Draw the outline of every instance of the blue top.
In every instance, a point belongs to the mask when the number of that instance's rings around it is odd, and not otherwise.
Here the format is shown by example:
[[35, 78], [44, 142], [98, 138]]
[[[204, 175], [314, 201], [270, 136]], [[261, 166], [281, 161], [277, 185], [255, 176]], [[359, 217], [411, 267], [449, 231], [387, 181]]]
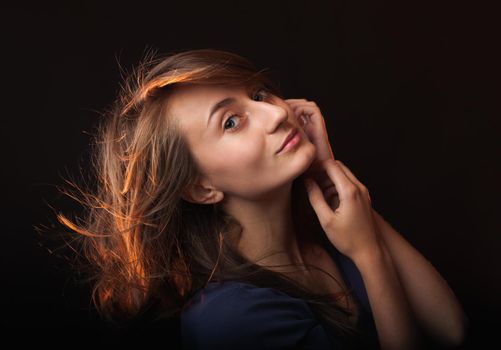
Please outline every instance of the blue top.
[[[290, 296], [276, 289], [259, 287], [248, 283], [233, 281], [224, 281], [220, 282], [211, 282], [192, 297], [181, 313], [181, 326], [183, 349], [243, 349], [343, 349], [342, 343], [333, 334], [329, 334], [304, 300]], [[341, 272], [349, 287], [353, 288], [356, 300], [360, 306], [360, 313], [357, 326], [367, 334], [367, 348], [379, 349], [376, 330], [366, 291], [360, 273], [353, 262], [330, 244], [325, 248], [341, 268]]]

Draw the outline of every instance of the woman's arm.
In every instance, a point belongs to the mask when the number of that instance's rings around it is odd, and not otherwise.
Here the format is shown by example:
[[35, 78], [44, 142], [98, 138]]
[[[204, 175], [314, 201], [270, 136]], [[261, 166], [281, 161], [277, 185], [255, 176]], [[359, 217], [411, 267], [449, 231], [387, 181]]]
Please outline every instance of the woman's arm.
[[424, 349], [418, 325], [406, 298], [390, 255], [381, 238], [372, 213], [367, 188], [357, 180], [351, 172], [342, 170], [341, 163], [330, 158], [320, 163], [334, 184], [339, 194], [339, 202], [333, 200], [323, 192], [319, 185], [311, 178], [304, 179], [310, 202], [329, 241], [337, 248], [339, 252], [348, 257], [354, 262], [361, 275], [365, 285], [381, 347], [385, 350], [397, 350], [404, 349], [409, 350]]
[[392, 259], [386, 247], [382, 244], [380, 249], [373, 250], [368, 254], [354, 256], [351, 258], [359, 270], [364, 282], [378, 335], [381, 349], [406, 349], [410, 350], [419, 349], [424, 349], [424, 345], [420, 331], [414, 316], [407, 300]]
[[453, 292], [446, 282], [428, 260], [426, 259], [401, 236], [386, 220], [373, 209], [374, 217], [385, 246], [391, 256], [410, 305], [422, 329], [443, 345], [452, 346], [461, 344], [464, 340], [467, 326], [469, 322]]
[[[382, 262], [373, 264], [359, 260], [359, 269], [365, 269], [364, 283], [371, 283], [371, 289], [376, 293], [385, 283], [377, 285], [377, 280], [372, 277], [380, 274], [384, 280], [398, 290], [392, 271], [396, 271], [402, 288], [416, 319], [421, 323], [423, 330], [427, 332], [438, 341], [447, 344], [457, 344], [462, 342], [465, 335], [465, 329], [468, 321], [454, 295], [446, 283], [428, 261], [424, 258], [394, 230], [372, 209], [374, 220], [382, 237], [383, 243], [392, 259], [385, 258]], [[329, 159], [335, 159], [329, 142], [324, 120], [319, 108], [314, 102], [303, 99], [290, 99], [286, 101], [296, 116], [298, 124], [302, 127], [309, 139], [316, 147], [317, 151], [316, 160], [303, 177], [314, 177], [318, 165]], [[326, 181], [319, 182], [321, 189], [328, 192], [333, 183], [328, 176]], [[339, 163], [353, 182], [363, 187], [352, 173], [341, 163]], [[384, 307], [380, 307], [380, 301], [378, 297], [373, 297], [371, 301], [371, 308], [374, 301], [384, 313]], [[332, 208], [336, 209], [341, 202], [334, 197], [331, 201]], [[301, 115], [307, 116], [307, 123], [301, 122]], [[370, 269], [376, 269], [375, 274], [370, 274]], [[398, 300], [401, 296], [399, 292], [395, 292]], [[389, 269], [390, 273], [386, 275], [384, 271]], [[397, 300], [395, 305], [401, 303]], [[385, 301], [391, 304], [391, 300]]]

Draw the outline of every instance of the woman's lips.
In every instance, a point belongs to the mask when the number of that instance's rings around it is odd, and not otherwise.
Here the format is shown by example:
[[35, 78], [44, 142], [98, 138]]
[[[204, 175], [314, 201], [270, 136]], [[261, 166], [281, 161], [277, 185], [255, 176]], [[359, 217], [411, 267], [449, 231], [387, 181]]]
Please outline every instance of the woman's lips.
[[282, 153], [286, 152], [291, 149], [295, 147], [301, 140], [301, 133], [296, 130], [298, 129], [296, 129], [292, 136], [293, 137], [289, 139], [284, 146], [278, 153]]
[[297, 128], [292, 128], [290, 132], [288, 133], [283, 142], [281, 146], [277, 152], [275, 153], [278, 153], [282, 151], [283, 149], [287, 144], [295, 135], [296, 132], [297, 134]]

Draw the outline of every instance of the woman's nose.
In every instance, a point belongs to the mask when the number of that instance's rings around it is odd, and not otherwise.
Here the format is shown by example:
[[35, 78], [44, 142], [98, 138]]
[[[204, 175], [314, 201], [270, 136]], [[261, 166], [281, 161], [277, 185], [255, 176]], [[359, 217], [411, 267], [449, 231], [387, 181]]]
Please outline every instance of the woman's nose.
[[288, 117], [288, 111], [284, 107], [277, 105], [271, 104], [267, 104], [262, 112], [268, 129], [270, 133], [275, 131], [280, 125], [287, 121]]

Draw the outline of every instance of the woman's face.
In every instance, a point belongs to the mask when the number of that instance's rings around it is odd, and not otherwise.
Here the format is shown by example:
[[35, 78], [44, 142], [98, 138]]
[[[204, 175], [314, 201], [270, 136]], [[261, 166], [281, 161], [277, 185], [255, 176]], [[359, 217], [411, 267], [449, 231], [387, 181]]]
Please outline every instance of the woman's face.
[[[168, 114], [176, 119], [207, 185], [224, 193], [224, 196], [234, 196], [250, 199], [256, 199], [278, 187], [291, 182], [308, 168], [314, 159], [315, 147], [308, 139], [289, 105], [283, 100], [257, 85], [251, 88], [216, 85], [209, 86], [188, 84], [178, 86], [171, 93], [168, 104]], [[297, 128], [301, 138], [298, 144], [286, 152], [277, 153], [288, 134], [293, 128]], [[227, 103], [223, 103], [220, 108], [214, 108], [219, 102], [228, 98], [233, 98]]]

